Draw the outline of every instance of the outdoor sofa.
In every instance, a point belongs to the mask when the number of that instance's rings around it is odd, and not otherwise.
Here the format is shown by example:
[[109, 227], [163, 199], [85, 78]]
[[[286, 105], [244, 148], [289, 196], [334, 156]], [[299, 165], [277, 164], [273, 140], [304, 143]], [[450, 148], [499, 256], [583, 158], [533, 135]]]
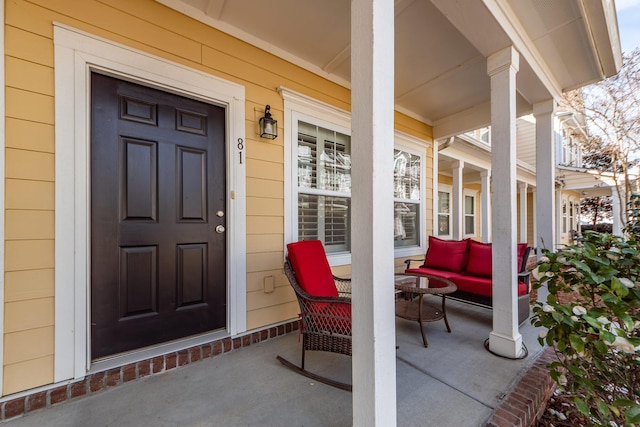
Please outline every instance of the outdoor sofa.
[[[492, 263], [491, 244], [478, 242], [471, 239], [457, 240], [445, 240], [430, 236], [428, 250], [424, 259], [411, 259], [405, 260], [407, 267], [404, 273], [417, 274], [424, 274], [450, 280], [457, 286], [457, 290], [446, 297], [489, 308], [492, 308]], [[531, 248], [525, 243], [518, 243], [517, 248], [518, 279], [514, 284], [518, 290], [518, 320], [520, 324], [530, 316], [530, 303], [529, 299], [530, 285], [529, 272], [525, 269]], [[416, 268], [411, 268], [412, 262], [421, 261], [422, 265]]]

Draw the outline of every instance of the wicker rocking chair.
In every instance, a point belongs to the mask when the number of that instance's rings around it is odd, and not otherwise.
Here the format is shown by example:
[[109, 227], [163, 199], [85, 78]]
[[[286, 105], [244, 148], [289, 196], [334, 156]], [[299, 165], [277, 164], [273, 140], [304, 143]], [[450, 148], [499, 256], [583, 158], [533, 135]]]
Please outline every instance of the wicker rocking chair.
[[351, 385], [333, 380], [305, 370], [305, 351], [326, 351], [351, 356], [351, 280], [333, 277], [322, 243], [318, 240], [288, 243], [288, 256], [284, 266], [285, 273], [296, 294], [300, 308], [300, 332], [302, 336], [302, 357], [300, 367], [279, 356], [276, 357], [282, 364], [298, 373], [323, 383], [348, 391], [353, 390]]

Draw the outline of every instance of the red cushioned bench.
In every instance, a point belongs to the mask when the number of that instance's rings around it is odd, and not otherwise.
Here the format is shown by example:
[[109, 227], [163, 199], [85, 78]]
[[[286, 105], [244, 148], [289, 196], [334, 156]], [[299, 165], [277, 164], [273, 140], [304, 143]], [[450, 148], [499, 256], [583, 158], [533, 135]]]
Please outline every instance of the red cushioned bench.
[[[406, 273], [419, 274], [426, 274], [450, 280], [457, 286], [458, 290], [447, 297], [489, 308], [492, 308], [492, 265], [491, 244], [478, 242], [470, 239], [458, 240], [445, 240], [430, 236], [428, 250], [424, 260], [409, 259], [404, 261], [407, 265]], [[530, 311], [529, 293], [530, 287], [529, 272], [525, 269], [531, 248], [525, 243], [518, 243], [517, 248], [518, 266], [519, 270], [517, 282], [513, 285], [518, 287], [518, 315], [519, 323], [523, 322], [529, 317]], [[422, 266], [415, 268], [411, 268], [411, 262], [422, 261]]]

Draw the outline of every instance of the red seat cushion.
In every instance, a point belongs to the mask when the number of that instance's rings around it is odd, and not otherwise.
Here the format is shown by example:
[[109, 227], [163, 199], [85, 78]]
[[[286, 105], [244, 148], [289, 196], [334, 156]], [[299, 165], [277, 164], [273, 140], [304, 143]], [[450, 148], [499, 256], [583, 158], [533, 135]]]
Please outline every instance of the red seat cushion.
[[459, 240], [443, 240], [429, 235], [429, 246], [423, 267], [456, 272], [461, 272], [465, 266], [466, 260], [466, 256], [468, 251], [469, 239]]
[[[456, 284], [458, 290], [489, 297], [492, 297], [492, 279], [474, 276], [461, 276], [453, 277], [450, 280]], [[518, 292], [518, 296], [526, 295], [528, 293], [527, 284], [517, 280]]]
[[452, 277], [456, 277], [462, 275], [459, 273], [450, 271], [434, 269], [426, 267], [422, 267], [418, 268], [414, 268], [406, 269], [404, 273], [417, 274], [422, 274], [439, 277], [446, 279], [451, 279]]
[[322, 243], [318, 240], [310, 240], [291, 243], [287, 245], [288, 253], [288, 258], [296, 275], [296, 278], [302, 288], [308, 293], [313, 296], [324, 297], [333, 297], [338, 296], [338, 292], [335, 283]]
[[459, 276], [451, 279], [457, 286], [458, 290], [467, 292], [479, 295], [490, 297], [492, 296], [492, 280], [488, 278], [473, 276]]

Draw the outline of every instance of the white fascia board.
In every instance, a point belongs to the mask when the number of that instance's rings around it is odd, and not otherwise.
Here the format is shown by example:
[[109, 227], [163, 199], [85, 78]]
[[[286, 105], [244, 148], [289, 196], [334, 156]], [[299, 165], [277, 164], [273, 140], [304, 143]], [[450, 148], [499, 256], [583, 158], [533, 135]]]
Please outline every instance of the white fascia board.
[[492, 14], [512, 42], [515, 48], [530, 66], [536, 75], [552, 97], [556, 99], [560, 99], [562, 92], [562, 88], [550, 69], [547, 65], [542, 56], [535, 47], [533, 40], [529, 37], [524, 29], [520, 24], [519, 20], [508, 4], [507, 0], [483, 0], [484, 4]]
[[618, 73], [622, 64], [622, 53], [617, 22], [617, 16], [613, 0], [591, 1], [580, 0], [579, 4], [585, 26], [594, 50], [594, 55], [603, 74], [603, 78], [612, 76]]

